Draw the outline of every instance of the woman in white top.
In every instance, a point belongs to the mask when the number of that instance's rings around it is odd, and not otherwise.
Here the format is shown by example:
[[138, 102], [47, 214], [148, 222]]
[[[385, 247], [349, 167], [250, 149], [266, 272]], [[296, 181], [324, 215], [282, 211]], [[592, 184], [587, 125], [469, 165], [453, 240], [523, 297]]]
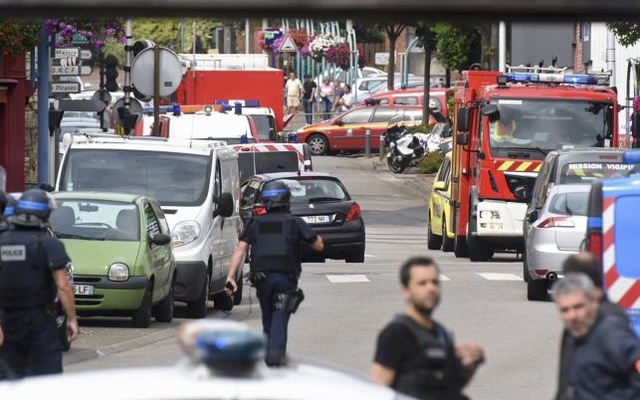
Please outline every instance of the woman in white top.
[[330, 118], [330, 113], [334, 98], [334, 85], [330, 81], [329, 77], [324, 77], [323, 82], [319, 88], [319, 93], [324, 114], [322, 119], [326, 120]]
[[339, 99], [338, 104], [340, 111], [345, 111], [349, 109], [353, 106], [353, 95], [351, 91], [351, 86], [347, 84], [346, 84], [344, 88], [345, 91], [341, 98]]

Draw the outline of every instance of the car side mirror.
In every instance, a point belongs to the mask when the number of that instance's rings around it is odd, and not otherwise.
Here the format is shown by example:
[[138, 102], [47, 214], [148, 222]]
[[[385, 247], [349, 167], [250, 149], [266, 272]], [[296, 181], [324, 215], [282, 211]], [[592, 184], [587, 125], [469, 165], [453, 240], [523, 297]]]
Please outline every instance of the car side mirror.
[[156, 234], [151, 238], [151, 242], [156, 245], [165, 245], [170, 243], [171, 241], [171, 236], [166, 234]]
[[461, 132], [466, 132], [470, 130], [470, 120], [471, 122], [470, 109], [467, 107], [462, 107], [458, 110], [457, 117], [457, 130]]
[[465, 132], [461, 133], [458, 133], [456, 136], [456, 142], [457, 144], [462, 146], [467, 145], [469, 140], [469, 136], [468, 133], [463, 133]]
[[515, 188], [514, 192], [514, 196], [517, 200], [522, 201], [527, 201], [527, 203], [530, 199], [531, 194], [529, 190], [529, 187], [525, 186], [519, 186]]
[[433, 190], [444, 190], [446, 189], [445, 185], [446, 186], [444, 181], [435, 181], [433, 185]]
[[234, 206], [233, 201], [233, 197], [231, 193], [226, 192], [221, 194], [219, 198], [215, 200], [218, 206], [214, 212], [212, 217], [221, 216], [226, 217], [230, 217], [233, 213]]
[[538, 219], [539, 215], [537, 210], [534, 210], [533, 212], [529, 214], [528, 218], [528, 222], [531, 224], [532, 224]]
[[497, 106], [494, 104], [488, 104], [488, 105], [483, 106], [481, 111], [483, 115], [488, 117], [489, 118], [489, 122], [492, 123], [500, 119], [500, 113]]

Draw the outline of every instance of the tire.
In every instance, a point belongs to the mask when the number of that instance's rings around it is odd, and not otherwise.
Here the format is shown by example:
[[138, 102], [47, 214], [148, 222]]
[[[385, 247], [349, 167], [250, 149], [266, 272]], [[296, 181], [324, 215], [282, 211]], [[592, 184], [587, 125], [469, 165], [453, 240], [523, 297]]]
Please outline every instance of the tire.
[[157, 304], [155, 308], [155, 321], [167, 323], [172, 321], [174, 312], [174, 292], [173, 285], [171, 285], [169, 292], [166, 297]]
[[148, 328], [150, 324], [152, 312], [152, 291], [151, 286], [145, 290], [142, 301], [139, 307], [133, 312], [132, 317], [132, 323], [134, 327], [139, 328]]
[[403, 173], [406, 168], [406, 166], [402, 164], [398, 164], [395, 160], [395, 151], [392, 149], [389, 157], [387, 157], [387, 165], [389, 169], [390, 170], [394, 173], [399, 174]]
[[456, 258], [464, 258], [468, 257], [468, 247], [466, 241], [466, 237], [459, 235], [455, 235], [454, 242], [454, 249], [453, 247], [454, 254]]
[[432, 228], [432, 222], [431, 213], [432, 212], [428, 211], [427, 232], [427, 248], [430, 250], [437, 250], [441, 248], [442, 244], [442, 236], [437, 235], [433, 233]]
[[[492, 253], [492, 249], [487, 249], [487, 245], [485, 242], [471, 234], [471, 227], [469, 224], [467, 231], [467, 241], [469, 257], [471, 261], [478, 262], [484, 262], [488, 261]], [[471, 217], [469, 221], [472, 221]]]
[[350, 263], [364, 263], [365, 259], [365, 257], [364, 250], [361, 251], [352, 253], [345, 258], [345, 262]]
[[522, 255], [523, 267], [523, 280], [526, 282], [530, 282], [531, 279], [529, 275], [528, 266], [526, 255], [526, 248]]
[[444, 252], [450, 252], [454, 250], [455, 241], [455, 237], [454, 239], [450, 239], [447, 234], [447, 228], [445, 215], [443, 214], [442, 218], [443, 222], [442, 227], [442, 243], [441, 250]]
[[306, 142], [309, 146], [311, 154], [316, 156], [320, 155], [324, 155], [328, 154], [329, 150], [329, 142], [327, 138], [323, 134], [314, 133], [308, 137]]
[[233, 296], [233, 305], [237, 305], [241, 304], [242, 300], [243, 292], [243, 284], [244, 280], [243, 271], [240, 271], [240, 276], [238, 280], [236, 280], [237, 290], [235, 294]]
[[198, 319], [205, 318], [207, 314], [208, 310], [209, 287], [210, 279], [208, 273], [199, 297], [197, 299], [191, 302], [187, 303], [187, 315], [189, 318]]
[[548, 299], [548, 295], [547, 291], [548, 287], [547, 281], [544, 279], [538, 279], [534, 280], [530, 280], [527, 284], [527, 299], [530, 301], [545, 301]]

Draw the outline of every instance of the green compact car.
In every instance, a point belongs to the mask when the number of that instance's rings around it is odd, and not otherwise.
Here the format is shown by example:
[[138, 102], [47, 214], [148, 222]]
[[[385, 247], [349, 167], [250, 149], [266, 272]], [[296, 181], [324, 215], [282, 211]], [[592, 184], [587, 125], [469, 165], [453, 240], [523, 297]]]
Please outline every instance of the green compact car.
[[131, 316], [134, 327], [147, 328], [153, 315], [158, 322], [170, 322], [173, 317], [174, 305], [173, 284], [175, 276], [175, 260], [172, 252], [170, 232], [164, 214], [156, 200], [145, 196], [122, 194], [87, 192], [62, 192], [53, 194], [57, 205], [50, 218], [50, 224], [55, 233], [63, 242], [74, 266], [74, 287], [77, 311], [80, 316]]

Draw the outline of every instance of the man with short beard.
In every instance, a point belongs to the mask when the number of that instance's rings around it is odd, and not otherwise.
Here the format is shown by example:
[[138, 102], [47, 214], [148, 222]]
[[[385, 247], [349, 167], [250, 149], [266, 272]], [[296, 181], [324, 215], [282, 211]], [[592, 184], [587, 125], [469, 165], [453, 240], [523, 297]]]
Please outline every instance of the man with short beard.
[[408, 305], [405, 314], [399, 315], [383, 329], [378, 338], [376, 352], [371, 372], [373, 380], [391, 387], [401, 393], [425, 400], [451, 400], [466, 399], [461, 390], [470, 380], [477, 368], [484, 360], [484, 353], [481, 347], [474, 343], [454, 344], [453, 337], [441, 324], [433, 319], [432, 315], [440, 300], [441, 293], [439, 268], [430, 257], [413, 257], [404, 262], [400, 269], [400, 278], [403, 295]]
[[557, 398], [563, 400], [640, 400], [640, 341], [624, 318], [600, 311], [600, 299], [590, 278], [582, 273], [568, 273], [553, 286], [554, 299], [566, 329], [575, 341], [574, 350], [567, 373], [567, 384]]

